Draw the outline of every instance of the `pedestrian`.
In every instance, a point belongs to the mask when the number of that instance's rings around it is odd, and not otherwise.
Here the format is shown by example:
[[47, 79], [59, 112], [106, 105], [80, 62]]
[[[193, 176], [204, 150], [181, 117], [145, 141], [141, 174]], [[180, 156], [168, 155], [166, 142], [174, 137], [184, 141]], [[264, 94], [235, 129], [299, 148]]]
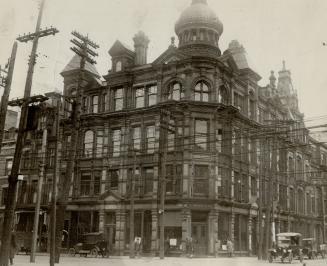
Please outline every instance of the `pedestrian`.
[[186, 237], [186, 256], [190, 258], [193, 256], [193, 249], [192, 238], [190, 237]]
[[141, 237], [135, 237], [134, 244], [135, 252], [137, 257], [141, 256], [140, 255], [141, 245]]
[[229, 238], [227, 241], [227, 246], [228, 256], [231, 257], [233, 256], [233, 243], [231, 239]]
[[16, 253], [17, 248], [16, 237], [15, 233], [13, 232], [11, 233], [10, 248], [9, 255], [10, 265], [13, 265], [13, 260]]
[[194, 254], [194, 241], [192, 237], [189, 237], [189, 252], [190, 256], [188, 257], [192, 258]]

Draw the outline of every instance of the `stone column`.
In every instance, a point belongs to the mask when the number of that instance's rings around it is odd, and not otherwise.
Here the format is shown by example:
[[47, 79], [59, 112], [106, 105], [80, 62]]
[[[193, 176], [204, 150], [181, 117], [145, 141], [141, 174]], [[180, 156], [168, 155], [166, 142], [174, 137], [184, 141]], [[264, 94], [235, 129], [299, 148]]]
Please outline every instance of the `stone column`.
[[230, 236], [229, 236], [233, 243], [234, 243], [234, 232], [235, 218], [235, 214], [233, 209], [232, 208], [231, 219], [230, 232]]
[[252, 254], [253, 249], [252, 240], [252, 219], [253, 221], [251, 214], [249, 214], [248, 221], [248, 255], [251, 256]]
[[115, 243], [115, 247], [117, 255], [123, 255], [123, 254], [125, 247], [125, 230], [126, 216], [126, 212], [123, 210], [117, 210], [116, 213], [116, 230]]
[[151, 245], [151, 252], [154, 256], [158, 251], [158, 246], [159, 248], [158, 241], [159, 236], [158, 231], [158, 213], [157, 209], [153, 209], [151, 212], [152, 220], [152, 224]]
[[185, 207], [182, 213], [182, 240], [183, 250], [185, 250], [185, 243], [186, 237], [190, 237], [192, 232], [191, 231], [191, 213], [190, 209], [186, 208]]
[[216, 210], [211, 210], [209, 214], [208, 221], [208, 230], [209, 240], [208, 247], [209, 254], [213, 254], [214, 256], [215, 250], [215, 242], [217, 238], [218, 240], [218, 211]]

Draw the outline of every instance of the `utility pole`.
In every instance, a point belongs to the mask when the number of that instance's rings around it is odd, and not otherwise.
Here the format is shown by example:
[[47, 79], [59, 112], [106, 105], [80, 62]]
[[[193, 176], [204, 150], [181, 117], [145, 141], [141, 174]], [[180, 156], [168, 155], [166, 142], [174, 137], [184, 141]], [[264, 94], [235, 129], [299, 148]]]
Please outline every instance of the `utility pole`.
[[258, 255], [258, 259], [262, 261], [263, 255], [262, 257], [263, 251], [263, 218], [262, 220], [263, 212], [263, 196], [264, 192], [263, 190], [264, 174], [263, 176], [264, 170], [264, 163], [265, 159], [264, 154], [265, 153], [263, 140], [259, 138], [260, 144], [260, 158], [261, 162], [259, 170], [259, 208], [258, 213], [259, 211], [259, 217], [258, 221], [259, 225], [259, 236]]
[[[42, 191], [43, 181], [45, 173], [46, 154], [47, 142], [47, 112], [46, 110], [42, 110], [43, 114], [42, 120], [43, 124], [42, 142], [41, 151], [41, 160], [39, 163], [39, 175], [37, 191], [37, 196], [35, 209], [34, 216], [33, 232], [32, 237], [32, 244], [31, 248], [30, 261], [31, 263], [35, 263], [35, 256], [37, 239], [38, 235], [40, 208], [41, 203]], [[43, 107], [41, 108], [45, 108], [47, 107]]]
[[15, 151], [11, 173], [8, 179], [8, 187], [7, 202], [5, 208], [4, 220], [2, 236], [1, 257], [1, 266], [7, 266], [8, 262], [10, 243], [11, 233], [13, 225], [15, 205], [17, 190], [18, 177], [22, 150], [24, 143], [25, 129], [27, 120], [29, 100], [31, 92], [32, 82], [34, 70], [34, 66], [36, 62], [36, 55], [39, 38], [47, 36], [51, 34], [53, 35], [57, 33], [57, 29], [53, 28], [42, 30], [40, 29], [45, 0], [43, 0], [41, 3], [37, 21], [36, 29], [34, 33], [18, 37], [17, 40], [24, 42], [33, 41], [32, 49], [30, 57], [24, 92], [24, 101], [22, 105], [21, 114], [18, 131]]
[[267, 140], [268, 144], [268, 154], [269, 162], [268, 160], [269, 165], [268, 184], [268, 188], [267, 195], [268, 199], [266, 207], [266, 211], [265, 230], [265, 248], [264, 259], [267, 259], [267, 253], [270, 247], [271, 231], [271, 211], [272, 199], [273, 191], [272, 193], [273, 187], [273, 182], [272, 177], [273, 179], [273, 172], [272, 174], [273, 168], [273, 163], [274, 162], [270, 161], [272, 156], [270, 155], [274, 152], [272, 150], [272, 146], [271, 144], [272, 140], [271, 138]]
[[52, 182], [52, 192], [51, 203], [52, 207], [51, 212], [51, 223], [50, 227], [51, 231], [50, 236], [50, 266], [54, 266], [55, 264], [55, 249], [56, 227], [56, 208], [57, 186], [57, 182], [59, 175], [59, 166], [60, 164], [58, 159], [60, 134], [60, 115], [61, 95], [57, 94], [58, 99], [57, 97], [56, 116], [56, 138], [54, 165], [54, 170]]
[[159, 148], [161, 169], [160, 180], [160, 197], [159, 222], [160, 226], [159, 247], [159, 251], [160, 259], [164, 259], [164, 221], [165, 205], [166, 183], [166, 176], [167, 148], [167, 144], [168, 131], [175, 132], [175, 125], [170, 124], [171, 112], [164, 109], [160, 113], [160, 144]]
[[[17, 50], [17, 42], [14, 42], [10, 59], [9, 63], [8, 72], [5, 70], [1, 69], [1, 65], [0, 68], [0, 86], [4, 86], [4, 91], [1, 99], [0, 114], [0, 151], [1, 151], [4, 132], [6, 116], [7, 112], [8, 101], [11, 87], [16, 56]], [[6, 77], [1, 76], [1, 72], [5, 73]]]
[[88, 36], [84, 36], [77, 32], [73, 30], [72, 34], [76, 39], [72, 39], [71, 42], [78, 47], [71, 48], [72, 52], [73, 51], [81, 57], [80, 66], [80, 70], [77, 87], [77, 94], [75, 99], [73, 102], [72, 127], [71, 136], [71, 143], [69, 151], [68, 158], [65, 175], [63, 179], [59, 180], [60, 192], [58, 196], [58, 201], [56, 228], [56, 255], [55, 262], [59, 264], [60, 254], [59, 249], [61, 245], [62, 230], [64, 229], [64, 221], [66, 208], [69, 195], [69, 191], [71, 186], [71, 182], [73, 174], [77, 152], [77, 147], [79, 136], [80, 120], [81, 104], [82, 90], [82, 86], [84, 79], [85, 64], [88, 62], [95, 65], [96, 61], [92, 57], [99, 56], [92, 49], [96, 49], [100, 47], [90, 40]]

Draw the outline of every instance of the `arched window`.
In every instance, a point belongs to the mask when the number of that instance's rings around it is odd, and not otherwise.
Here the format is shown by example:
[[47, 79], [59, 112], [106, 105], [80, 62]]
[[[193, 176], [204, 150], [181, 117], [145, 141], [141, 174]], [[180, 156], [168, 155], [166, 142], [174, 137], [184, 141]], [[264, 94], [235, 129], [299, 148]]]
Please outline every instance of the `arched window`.
[[202, 81], [199, 81], [195, 86], [195, 90], [194, 88], [195, 94], [195, 101], [209, 102], [209, 88], [206, 82]]
[[168, 99], [171, 100], [179, 100], [184, 98], [184, 93], [182, 89], [182, 85], [178, 82], [175, 82], [170, 85], [169, 90]]
[[94, 136], [94, 135], [93, 131], [89, 130], [85, 132], [84, 139], [84, 145], [83, 149], [84, 151], [84, 156], [87, 157], [92, 157], [93, 155]]
[[122, 70], [122, 62], [121, 61], [117, 61], [116, 64], [116, 72], [118, 72]]

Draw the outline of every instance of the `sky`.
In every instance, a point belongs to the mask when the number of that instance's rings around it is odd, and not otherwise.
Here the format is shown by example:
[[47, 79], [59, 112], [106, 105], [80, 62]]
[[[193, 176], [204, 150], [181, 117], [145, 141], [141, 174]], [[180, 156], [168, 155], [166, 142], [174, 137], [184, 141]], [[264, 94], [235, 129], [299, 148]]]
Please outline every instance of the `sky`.
[[[320, 124], [327, 123], [327, 76], [326, 72], [327, 52], [327, 46], [323, 46], [323, 42], [327, 42], [327, 0], [208, 0], [208, 4], [215, 12], [224, 25], [224, 31], [219, 41], [219, 45], [222, 52], [226, 50], [230, 41], [237, 39], [245, 48], [255, 70], [262, 78], [259, 84], [263, 86], [267, 84], [271, 69], [277, 74], [282, 67], [282, 61], [286, 60], [286, 68], [292, 72], [293, 84], [298, 94], [300, 107], [300, 111], [304, 113], [307, 120], [314, 124]], [[106, 75], [111, 66], [111, 60], [108, 51], [115, 41], [119, 39], [133, 48], [133, 36], [140, 30], [144, 31], [150, 40], [148, 52], [148, 62], [152, 62], [169, 47], [171, 37], [175, 36], [174, 25], [183, 10], [190, 5], [191, 0], [47, 0], [42, 21], [42, 28], [53, 26], [60, 31], [57, 35], [41, 38], [39, 43], [38, 56], [33, 82], [32, 94], [44, 93], [50, 91], [63, 89], [63, 80], [60, 73], [74, 55], [70, 48], [71, 31], [76, 30], [82, 34], [88, 34], [91, 39], [99, 45], [96, 67], [101, 75]], [[13, 43], [17, 35], [34, 31], [38, 12], [39, 0], [0, 0], [0, 64], [4, 65], [10, 55]], [[31, 50], [31, 43], [19, 43], [12, 89], [10, 98], [22, 97], [26, 76], [28, 57]]]

